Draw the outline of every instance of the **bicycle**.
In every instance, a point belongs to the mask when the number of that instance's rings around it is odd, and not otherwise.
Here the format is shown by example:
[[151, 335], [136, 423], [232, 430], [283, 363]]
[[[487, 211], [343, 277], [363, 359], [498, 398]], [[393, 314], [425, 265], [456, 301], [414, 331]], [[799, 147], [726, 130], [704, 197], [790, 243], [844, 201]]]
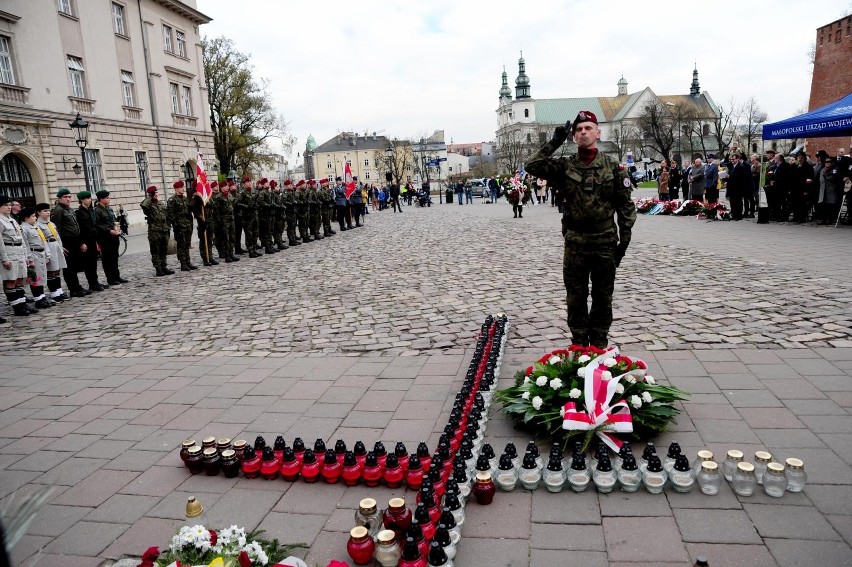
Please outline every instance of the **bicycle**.
[[[120, 233], [118, 236], [119, 240], [118, 247], [118, 256], [120, 257], [124, 255], [127, 249], [128, 243], [128, 238], [126, 234]], [[97, 246], [98, 258], [100, 261], [101, 257], [101, 251], [99, 243]]]

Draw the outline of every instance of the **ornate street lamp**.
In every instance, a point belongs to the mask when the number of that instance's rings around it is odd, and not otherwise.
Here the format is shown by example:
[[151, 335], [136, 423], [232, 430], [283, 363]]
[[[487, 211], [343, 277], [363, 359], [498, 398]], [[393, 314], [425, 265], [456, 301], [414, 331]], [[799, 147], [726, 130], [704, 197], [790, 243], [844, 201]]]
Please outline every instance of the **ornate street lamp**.
[[88, 144], [89, 123], [84, 120], [78, 112], [75, 118], [72, 122], [69, 123], [75, 137], [75, 142], [80, 149], [82, 159], [86, 190], [90, 192], [90, 185], [88, 169], [86, 165], [86, 160], [85, 149]]

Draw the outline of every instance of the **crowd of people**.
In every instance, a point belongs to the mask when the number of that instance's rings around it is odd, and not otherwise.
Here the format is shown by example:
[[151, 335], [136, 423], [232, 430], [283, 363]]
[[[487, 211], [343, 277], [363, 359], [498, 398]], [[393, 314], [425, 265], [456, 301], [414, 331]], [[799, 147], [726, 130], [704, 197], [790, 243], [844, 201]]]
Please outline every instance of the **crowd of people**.
[[760, 156], [752, 153], [747, 163], [745, 156], [735, 151], [720, 163], [713, 154], [708, 155], [706, 163], [699, 157], [683, 168], [675, 161], [663, 163], [657, 180], [659, 199], [665, 201], [677, 199], [681, 190], [684, 198], [714, 204], [718, 202], [722, 188], [730, 204], [732, 221], [756, 217], [762, 173], [767, 204], [771, 221], [804, 223], [810, 220], [822, 224], [835, 224], [844, 198], [844, 192], [848, 192], [852, 175], [852, 161], [842, 148], [832, 157], [824, 150], [817, 151], [813, 159], [803, 151], [788, 158], [772, 149], [768, 150], [762, 171]]

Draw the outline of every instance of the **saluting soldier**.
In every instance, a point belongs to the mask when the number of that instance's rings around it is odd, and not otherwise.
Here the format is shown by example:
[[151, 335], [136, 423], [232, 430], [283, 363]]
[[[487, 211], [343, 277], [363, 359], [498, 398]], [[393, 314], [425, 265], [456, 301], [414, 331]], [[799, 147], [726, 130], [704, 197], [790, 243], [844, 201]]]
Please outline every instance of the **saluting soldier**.
[[296, 246], [302, 244], [296, 233], [297, 219], [296, 194], [294, 185], [290, 179], [283, 181], [284, 187], [282, 194], [282, 202], [285, 208], [286, 222], [286, 229], [289, 246]]
[[49, 203], [40, 203], [36, 206], [37, 214], [36, 226], [46, 238], [46, 249], [48, 258], [46, 267], [47, 275], [47, 284], [49, 292], [49, 299], [59, 302], [71, 299], [62, 288], [60, 276], [60, 270], [67, 267], [61, 238], [55, 225], [50, 219], [51, 212]]
[[216, 211], [217, 220], [216, 231], [216, 246], [219, 254], [219, 258], [228, 263], [240, 260], [234, 253], [233, 235], [235, 230], [234, 221], [233, 201], [230, 191], [235, 184], [231, 181], [221, 183], [221, 191], [213, 193], [211, 201]]
[[311, 235], [314, 240], [319, 240], [325, 237], [321, 234], [322, 224], [321, 208], [322, 204], [321, 197], [318, 191], [316, 181], [312, 179], [307, 182], [308, 187], [309, 207], [309, 223]]
[[306, 184], [304, 180], [300, 180], [296, 185], [296, 190], [295, 194], [297, 223], [300, 238], [303, 243], [311, 242], [312, 239], [309, 233], [309, 223], [308, 219], [309, 213], [309, 197]]
[[333, 190], [329, 187], [329, 178], [322, 178], [320, 182], [321, 215], [322, 219], [323, 229], [324, 236], [328, 237], [336, 234], [331, 225], [334, 214], [334, 195]]
[[96, 193], [97, 200], [94, 209], [97, 238], [100, 249], [102, 266], [109, 285], [117, 285], [129, 282], [121, 277], [118, 263], [119, 253], [118, 246], [120, 231], [116, 217], [110, 205], [110, 193], [106, 190], [101, 190]]
[[63, 275], [71, 297], [83, 297], [92, 293], [80, 285], [78, 274], [81, 258], [81, 245], [80, 230], [75, 213], [70, 206], [72, 196], [70, 191], [63, 186], [57, 193], [58, 202], [51, 212], [51, 220], [57, 228], [64, 249], [63, 252], [67, 266], [63, 270]]
[[168, 220], [173, 229], [176, 243], [177, 255], [182, 271], [196, 270], [198, 266], [192, 265], [189, 254], [193, 225], [192, 214], [189, 201], [185, 194], [185, 185], [181, 179], [173, 183], [174, 193], [168, 200], [167, 205]]
[[[256, 211], [256, 204], [252, 190], [250, 177], [247, 176], [243, 178], [243, 188], [237, 198], [236, 205], [236, 209], [242, 221], [242, 226], [245, 236], [246, 249], [250, 258], [256, 258], [260, 256], [257, 251], [257, 235], [258, 221]], [[235, 243], [239, 246], [239, 240]]]
[[[193, 215], [196, 222], [199, 241], [199, 252], [204, 266], [214, 266], [219, 264], [213, 256], [213, 249], [215, 242], [215, 237], [214, 235], [217, 222], [215, 208], [209, 203], [205, 205], [203, 199], [197, 191], [193, 197], [192, 206]], [[211, 197], [214, 190], [218, 193], [218, 182], [214, 181], [210, 183], [211, 191]]]
[[274, 211], [272, 193], [270, 192], [267, 178], [261, 178], [258, 184], [256, 196], [256, 201], [258, 221], [258, 232], [261, 244], [266, 254], [277, 253], [278, 250], [272, 246], [273, 242], [272, 232], [274, 219]]
[[273, 229], [272, 229], [274, 244], [278, 250], [286, 250], [289, 246], [283, 242], [283, 235], [286, 225], [286, 217], [285, 206], [283, 200], [284, 196], [276, 180], [271, 180], [270, 185], [272, 194], [273, 212]]
[[[580, 111], [574, 120], [556, 128], [553, 137], [526, 163], [526, 171], [538, 177], [544, 178], [562, 188], [564, 249], [563, 272], [567, 303], [567, 320], [574, 344], [582, 344], [605, 348], [608, 344], [608, 334], [612, 321], [612, 300], [616, 270], [631, 240], [632, 227], [636, 219], [636, 210], [631, 198], [632, 183], [625, 172], [596, 147], [601, 134], [595, 114], [589, 111]], [[557, 158], [551, 157], [568, 137], [570, 131], [579, 151], [567, 157]], [[590, 280], [592, 304], [590, 311], [587, 305]]]
[[156, 276], [173, 275], [174, 271], [167, 267], [167, 253], [170, 230], [170, 224], [166, 207], [159, 197], [159, 191], [156, 186], [152, 185], [146, 189], [146, 197], [141, 204], [141, 208], [144, 214], [148, 227], [148, 241], [152, 264], [155, 269]]

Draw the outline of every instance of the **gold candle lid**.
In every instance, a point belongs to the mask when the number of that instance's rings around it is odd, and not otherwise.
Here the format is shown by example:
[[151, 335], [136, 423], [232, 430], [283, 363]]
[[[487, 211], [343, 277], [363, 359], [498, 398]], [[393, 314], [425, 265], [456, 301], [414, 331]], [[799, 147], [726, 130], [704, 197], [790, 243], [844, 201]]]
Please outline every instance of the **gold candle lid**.
[[766, 451], [755, 451], [755, 459], [756, 461], [768, 463], [772, 460], [772, 454]]
[[204, 509], [201, 503], [193, 496], [189, 496], [187, 500], [186, 508], [185, 512], [187, 518], [193, 518], [198, 516], [202, 514]]
[[216, 440], [217, 439], [213, 436], [210, 436], [203, 439], [203, 444], [215, 444]]
[[181, 447], [187, 449], [195, 445], [196, 443], [194, 439], [186, 439], [181, 443]]
[[733, 460], [741, 460], [743, 457], [743, 452], [739, 450], [733, 449], [728, 451], [727, 452], [727, 457]]
[[478, 473], [477, 471], [475, 478], [476, 482], [487, 482], [491, 480], [491, 474], [487, 471], [479, 471]]
[[714, 455], [711, 451], [707, 450], [699, 450], [697, 453], [697, 457], [702, 461], [708, 461], [713, 460]]
[[786, 458], [786, 464], [788, 468], [793, 469], [803, 469], [803, 461], [797, 458], [791, 458]]
[[220, 438], [217, 442], [218, 445], [230, 445], [231, 441], [231, 439], [229, 438]]
[[363, 513], [373, 513], [376, 509], [377, 503], [375, 499], [371, 498], [365, 498], [360, 501], [359, 506]]
[[386, 544], [392, 543], [395, 539], [395, 532], [391, 530], [380, 530], [377, 535], [377, 539], [379, 543]]
[[196, 445], [197, 446], [193, 446], [188, 449], [188, 454], [191, 455], [196, 455], [201, 453], [202, 449], [202, 448]]
[[737, 469], [742, 472], [750, 473], [754, 472], [754, 466], [752, 463], [746, 462], [741, 462], [737, 464]]
[[368, 532], [367, 528], [363, 526], [356, 526], [350, 530], [350, 536], [355, 539], [359, 539], [363, 538], [367, 536]]
[[242, 449], [246, 447], [247, 445], [247, 441], [243, 440], [237, 440], [233, 442], [233, 447], [236, 449]]
[[203, 450], [203, 455], [206, 457], [211, 457], [217, 454], [218, 450], [215, 448], [208, 448]]
[[771, 462], [767, 464], [767, 470], [778, 473], [783, 473], [784, 469], [784, 465], [780, 463], [776, 462]]
[[235, 457], [236, 452], [232, 449], [227, 449], [223, 451], [222, 451], [221, 455], [223, 459], [229, 459]]
[[702, 470], [710, 472], [711, 471], [715, 471], [718, 469], [718, 465], [716, 462], [712, 461], [702, 461], [701, 466]]
[[404, 498], [391, 498], [388, 503], [390, 508], [397, 509], [406, 507], [405, 506], [405, 502]]

